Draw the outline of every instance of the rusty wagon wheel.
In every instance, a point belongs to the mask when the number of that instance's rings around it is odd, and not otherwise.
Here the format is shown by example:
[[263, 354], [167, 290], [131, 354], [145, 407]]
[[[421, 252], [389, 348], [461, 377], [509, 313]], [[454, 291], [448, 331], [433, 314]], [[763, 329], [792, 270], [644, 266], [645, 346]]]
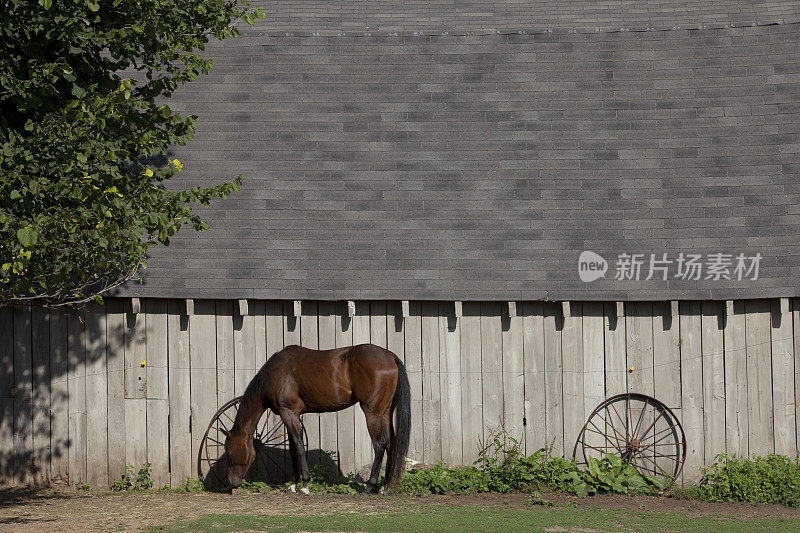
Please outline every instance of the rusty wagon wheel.
[[[252, 482], [259, 481], [269, 483], [283, 483], [291, 478], [291, 463], [288, 436], [280, 417], [267, 410], [259, 421], [254, 436], [254, 447], [257, 455], [245, 479]], [[241, 399], [241, 396], [228, 401], [215, 413], [208, 426], [200, 446], [198, 461], [198, 475], [208, 489], [222, 491], [230, 489], [227, 482], [227, 461], [224, 448], [225, 438], [223, 430], [228, 431], [232, 428]], [[307, 451], [308, 441], [304, 427], [303, 430], [304, 445]]]
[[611, 397], [600, 403], [590, 415], [581, 433], [581, 441], [584, 460], [593, 457], [600, 459], [607, 453], [617, 455], [630, 464], [641, 474], [658, 477], [666, 481], [672, 481], [680, 476], [686, 457], [686, 444], [685, 435], [680, 423], [672, 410], [659, 401], [647, 395], [635, 393], [627, 393]]

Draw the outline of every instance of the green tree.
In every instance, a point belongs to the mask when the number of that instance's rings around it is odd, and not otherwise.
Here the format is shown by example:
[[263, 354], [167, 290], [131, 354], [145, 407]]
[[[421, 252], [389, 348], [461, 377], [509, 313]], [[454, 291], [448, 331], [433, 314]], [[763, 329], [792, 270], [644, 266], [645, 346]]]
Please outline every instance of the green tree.
[[146, 162], [168, 153], [170, 146], [185, 144], [193, 138], [195, 116], [183, 117], [169, 108], [168, 98], [178, 87], [208, 72], [212, 63], [201, 55], [210, 39], [222, 39], [239, 34], [235, 24], [264, 17], [262, 10], [252, 8], [246, 0], [0, 0], [0, 304], [17, 303], [67, 304], [86, 301], [123, 282], [136, 277], [151, 246], [168, 245], [170, 238], [185, 224], [202, 231], [208, 225], [192, 212], [190, 204], [206, 204], [241, 188], [242, 175], [212, 188], [168, 189], [164, 183], [183, 168], [176, 159], [157, 167]]

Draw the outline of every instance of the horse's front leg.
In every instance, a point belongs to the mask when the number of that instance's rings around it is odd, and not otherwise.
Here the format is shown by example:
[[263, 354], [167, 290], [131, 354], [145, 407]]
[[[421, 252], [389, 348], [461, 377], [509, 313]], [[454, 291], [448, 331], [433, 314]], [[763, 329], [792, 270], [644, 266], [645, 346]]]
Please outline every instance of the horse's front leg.
[[303, 442], [302, 424], [298, 413], [288, 409], [281, 409], [281, 418], [289, 433], [290, 449], [290, 453], [292, 461], [293, 475], [293, 483], [289, 489], [292, 493], [296, 491], [296, 486], [302, 474], [303, 487], [299, 491], [304, 494], [310, 494], [308, 487], [310, 477], [305, 449]]

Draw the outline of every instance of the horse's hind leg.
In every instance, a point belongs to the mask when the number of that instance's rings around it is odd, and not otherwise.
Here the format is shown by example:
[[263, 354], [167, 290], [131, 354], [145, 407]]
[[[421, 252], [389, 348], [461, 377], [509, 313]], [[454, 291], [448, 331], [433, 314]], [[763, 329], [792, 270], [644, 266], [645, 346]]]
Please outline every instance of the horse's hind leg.
[[308, 486], [310, 479], [305, 449], [303, 442], [303, 432], [299, 414], [289, 409], [283, 408], [280, 411], [281, 418], [289, 433], [290, 445], [290, 452], [292, 452], [293, 480], [296, 484], [298, 480], [298, 465], [303, 481], [303, 487], [299, 490], [305, 494], [309, 494]]
[[377, 484], [383, 457], [389, 442], [390, 434], [389, 420], [388, 416], [371, 414], [365, 413], [368, 430], [371, 438], [375, 455], [370, 475], [364, 491], [365, 494], [371, 494], [375, 488]]

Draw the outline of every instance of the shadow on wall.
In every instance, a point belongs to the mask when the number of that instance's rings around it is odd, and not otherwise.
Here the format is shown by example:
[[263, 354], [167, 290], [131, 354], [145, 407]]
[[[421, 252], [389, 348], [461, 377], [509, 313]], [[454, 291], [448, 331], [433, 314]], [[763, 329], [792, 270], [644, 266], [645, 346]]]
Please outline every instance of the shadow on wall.
[[[262, 482], [272, 485], [279, 485], [291, 481], [292, 473], [289, 450], [284, 447], [258, 446], [256, 450], [257, 457], [247, 474], [245, 480], [252, 483]], [[327, 480], [337, 480], [344, 477], [334, 456], [329, 452], [317, 449], [307, 451], [307, 460], [310, 469], [316, 478], [321, 477]], [[224, 456], [219, 460], [215, 462], [204, 477], [203, 482], [209, 490], [221, 492], [229, 491], [230, 488], [227, 483], [227, 462]]]
[[[130, 343], [123, 326], [109, 327], [104, 309], [95, 303], [80, 309], [49, 309], [40, 307], [0, 308], [0, 482], [7, 484], [42, 485], [52, 482], [69, 482], [71, 472], [79, 472], [85, 480], [88, 467], [87, 453], [107, 454], [107, 436], [87, 432], [87, 419], [106, 419], [107, 398], [110, 392], [107, 371], [115, 364], [107, 360], [106, 334], [122, 345]], [[84, 452], [69, 454], [78, 445]], [[120, 371], [124, 369], [120, 360], [117, 364]]]

